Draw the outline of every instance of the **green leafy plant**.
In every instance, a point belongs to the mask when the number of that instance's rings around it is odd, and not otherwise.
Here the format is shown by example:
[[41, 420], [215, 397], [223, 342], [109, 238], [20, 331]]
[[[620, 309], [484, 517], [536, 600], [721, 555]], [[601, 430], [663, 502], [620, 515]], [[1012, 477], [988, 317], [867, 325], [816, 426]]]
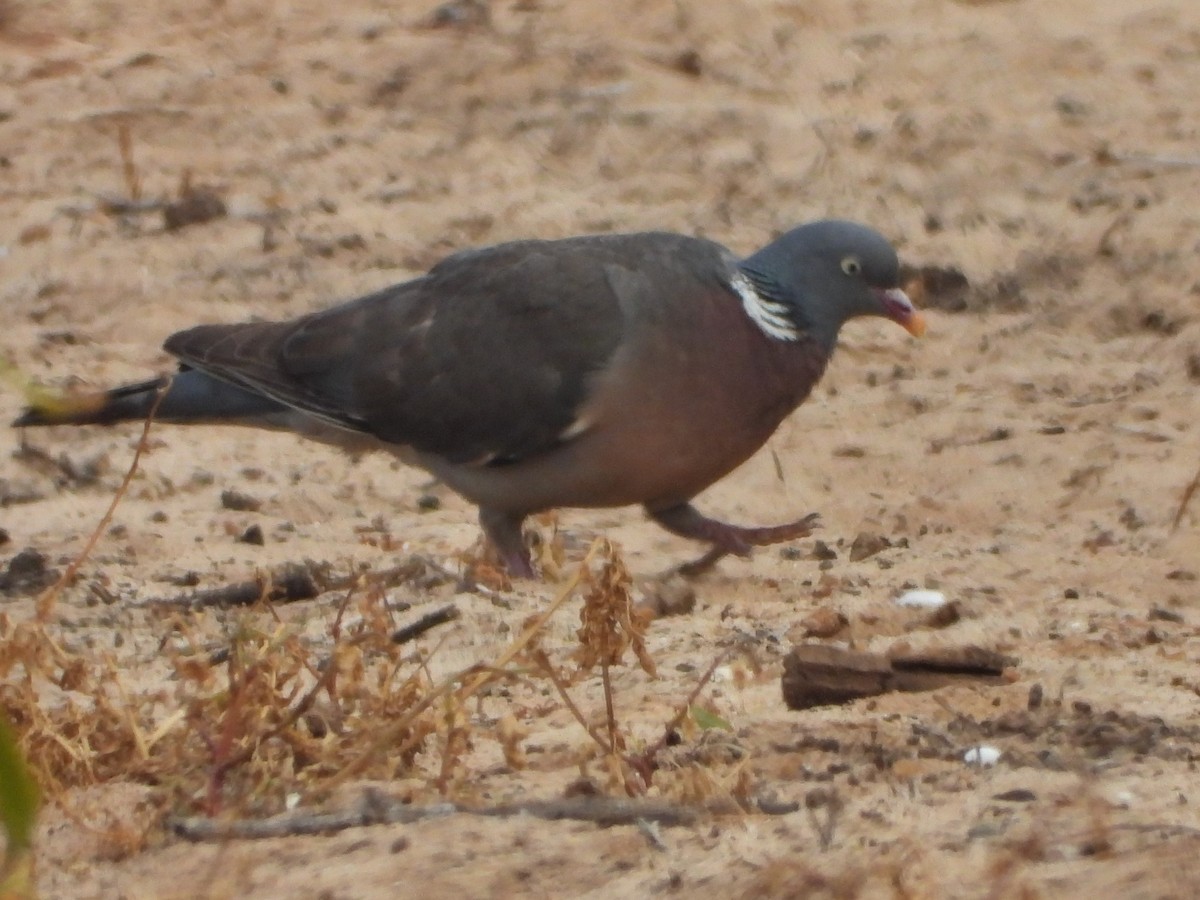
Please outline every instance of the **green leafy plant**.
[[6, 835], [6, 848], [0, 868], [0, 900], [27, 900], [34, 897], [32, 840], [38, 801], [38, 790], [20, 753], [14, 736], [5, 719], [0, 719], [0, 824]]
[[729, 722], [714, 712], [702, 706], [693, 705], [689, 708], [691, 716], [696, 725], [702, 730], [719, 729], [732, 732], [733, 728]]

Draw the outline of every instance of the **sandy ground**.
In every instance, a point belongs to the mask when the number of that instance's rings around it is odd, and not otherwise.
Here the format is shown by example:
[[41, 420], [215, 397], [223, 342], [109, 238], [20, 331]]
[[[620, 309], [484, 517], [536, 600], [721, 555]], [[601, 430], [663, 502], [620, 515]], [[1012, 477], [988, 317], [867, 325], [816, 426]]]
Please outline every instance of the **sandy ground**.
[[[671, 3], [497, 2], [484, 22], [422, 3], [19, 2], [0, 3], [0, 349], [26, 376], [101, 385], [169, 369], [161, 339], [193, 322], [289, 316], [408, 277], [453, 249], [519, 237], [662, 228], [703, 234], [748, 251], [795, 222], [833, 214], [870, 222], [895, 240], [907, 263], [958, 267], [973, 285], [962, 311], [933, 310], [921, 343], [886, 323], [853, 323], [824, 382], [760, 455], [701, 498], [707, 512], [763, 524], [818, 510], [835, 560], [813, 559], [813, 540], [727, 562], [700, 584], [693, 614], [654, 622], [649, 637], [660, 678], [621, 669], [616, 694], [626, 728], [651, 741], [721, 647], [751, 645], [760, 673], [710, 686], [705, 697], [733, 725], [740, 770], [797, 812], [712, 819], [650, 839], [638, 828], [458, 817], [311, 837], [194, 846], [154, 832], [121, 853], [96, 835], [114, 818], [136, 829], [148, 786], [117, 782], [69, 792], [47, 808], [38, 847], [44, 897], [391, 897], [418, 887], [427, 896], [1191, 897], [1200, 892], [1198, 754], [1200, 503], [1170, 530], [1183, 491], [1200, 465], [1200, 212], [1199, 12], [1190, 0], [1133, 5], [1115, 0]], [[237, 581], [275, 563], [313, 558], [343, 570], [391, 563], [363, 534], [382, 526], [398, 548], [454, 562], [478, 537], [470, 507], [452, 496], [421, 512], [426, 477], [376, 457], [354, 461], [283, 435], [162, 429], [110, 528], [55, 612], [70, 639], [110, 650], [131, 673], [153, 668], [162, 622], [137, 606], [190, 572], [203, 588]], [[841, 611], [850, 624], [829, 643], [883, 651], [899, 638], [919, 647], [979, 643], [1020, 659], [1011, 684], [884, 696], [839, 707], [790, 713], [779, 700], [780, 661], [815, 608]], [[28, 440], [65, 466], [6, 452], [0, 462], [6, 553], [36, 547], [60, 570], [96, 526], [128, 467], [138, 428], [30, 433]], [[475, 797], [557, 797], [578, 773], [570, 754], [589, 740], [559, 705], [523, 711], [533, 765], [515, 771], [484, 747], [470, 785]], [[556, 595], [553, 583], [456, 596], [462, 619], [439, 632], [438, 672], [496, 657], [522, 619]], [[652, 576], [696, 552], [630, 510], [562, 513], [570, 560], [598, 533], [616, 540], [636, 577]], [[117, 216], [97, 208], [98, 199], [130, 196], [117, 138], [124, 122], [142, 197], [175, 197], [185, 175], [218, 191], [230, 215], [174, 231], [155, 212]], [[894, 597], [910, 586], [937, 588], [960, 604], [961, 619], [938, 630], [896, 612]], [[852, 563], [847, 549], [861, 531], [885, 535], [894, 546]], [[813, 797], [832, 790], [844, 808], [824, 840]], [[992, 768], [965, 766], [961, 753], [983, 740], [1004, 752]], [[0, 612], [17, 622], [32, 615], [29, 593], [0, 594]], [[224, 509], [219, 496], [232, 487], [262, 501], [257, 512]], [[416, 614], [448, 592], [397, 589]], [[289, 615], [327, 617], [329, 596]], [[253, 523], [264, 531], [263, 547], [234, 539]], [[602, 708], [594, 682], [581, 694], [588, 716]], [[573, 641], [570, 615], [545, 641]], [[14, 416], [22, 398], [6, 390], [0, 415]], [[504, 697], [490, 697], [480, 715], [504, 716]], [[1041, 712], [1026, 709], [1034, 684], [1046, 698]], [[116, 602], [96, 606], [94, 584]]]

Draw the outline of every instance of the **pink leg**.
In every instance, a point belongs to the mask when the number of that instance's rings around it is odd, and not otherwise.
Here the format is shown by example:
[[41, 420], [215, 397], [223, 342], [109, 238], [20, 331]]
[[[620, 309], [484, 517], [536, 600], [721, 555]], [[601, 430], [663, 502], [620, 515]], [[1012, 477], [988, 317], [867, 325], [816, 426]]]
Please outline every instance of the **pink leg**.
[[739, 527], [706, 517], [691, 505], [685, 504], [660, 510], [646, 508], [647, 513], [654, 521], [673, 534], [711, 544], [711, 549], [698, 559], [679, 567], [680, 574], [691, 577], [704, 573], [723, 557], [730, 554], [748, 556], [752, 548], [808, 537], [817, 525], [818, 515], [814, 513], [796, 521], [778, 526], [758, 527]]

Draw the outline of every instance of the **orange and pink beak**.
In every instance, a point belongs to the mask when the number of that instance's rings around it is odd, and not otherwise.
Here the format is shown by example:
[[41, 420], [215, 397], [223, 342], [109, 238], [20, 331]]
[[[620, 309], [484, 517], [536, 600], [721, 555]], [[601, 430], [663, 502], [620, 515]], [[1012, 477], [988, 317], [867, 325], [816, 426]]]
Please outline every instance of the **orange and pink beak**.
[[922, 312], [916, 308], [905, 291], [899, 288], [892, 288], [884, 290], [877, 290], [876, 294], [888, 317], [903, 327], [912, 335], [919, 338], [926, 332], [926, 321]]

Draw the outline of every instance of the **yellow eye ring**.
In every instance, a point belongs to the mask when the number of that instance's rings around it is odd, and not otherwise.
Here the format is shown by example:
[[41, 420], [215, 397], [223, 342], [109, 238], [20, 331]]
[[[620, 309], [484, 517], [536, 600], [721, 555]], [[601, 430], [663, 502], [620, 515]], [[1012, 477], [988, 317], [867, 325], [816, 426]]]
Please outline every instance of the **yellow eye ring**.
[[861, 264], [857, 258], [853, 257], [845, 257], [841, 263], [841, 268], [844, 273], [851, 276], [857, 276], [861, 271]]

